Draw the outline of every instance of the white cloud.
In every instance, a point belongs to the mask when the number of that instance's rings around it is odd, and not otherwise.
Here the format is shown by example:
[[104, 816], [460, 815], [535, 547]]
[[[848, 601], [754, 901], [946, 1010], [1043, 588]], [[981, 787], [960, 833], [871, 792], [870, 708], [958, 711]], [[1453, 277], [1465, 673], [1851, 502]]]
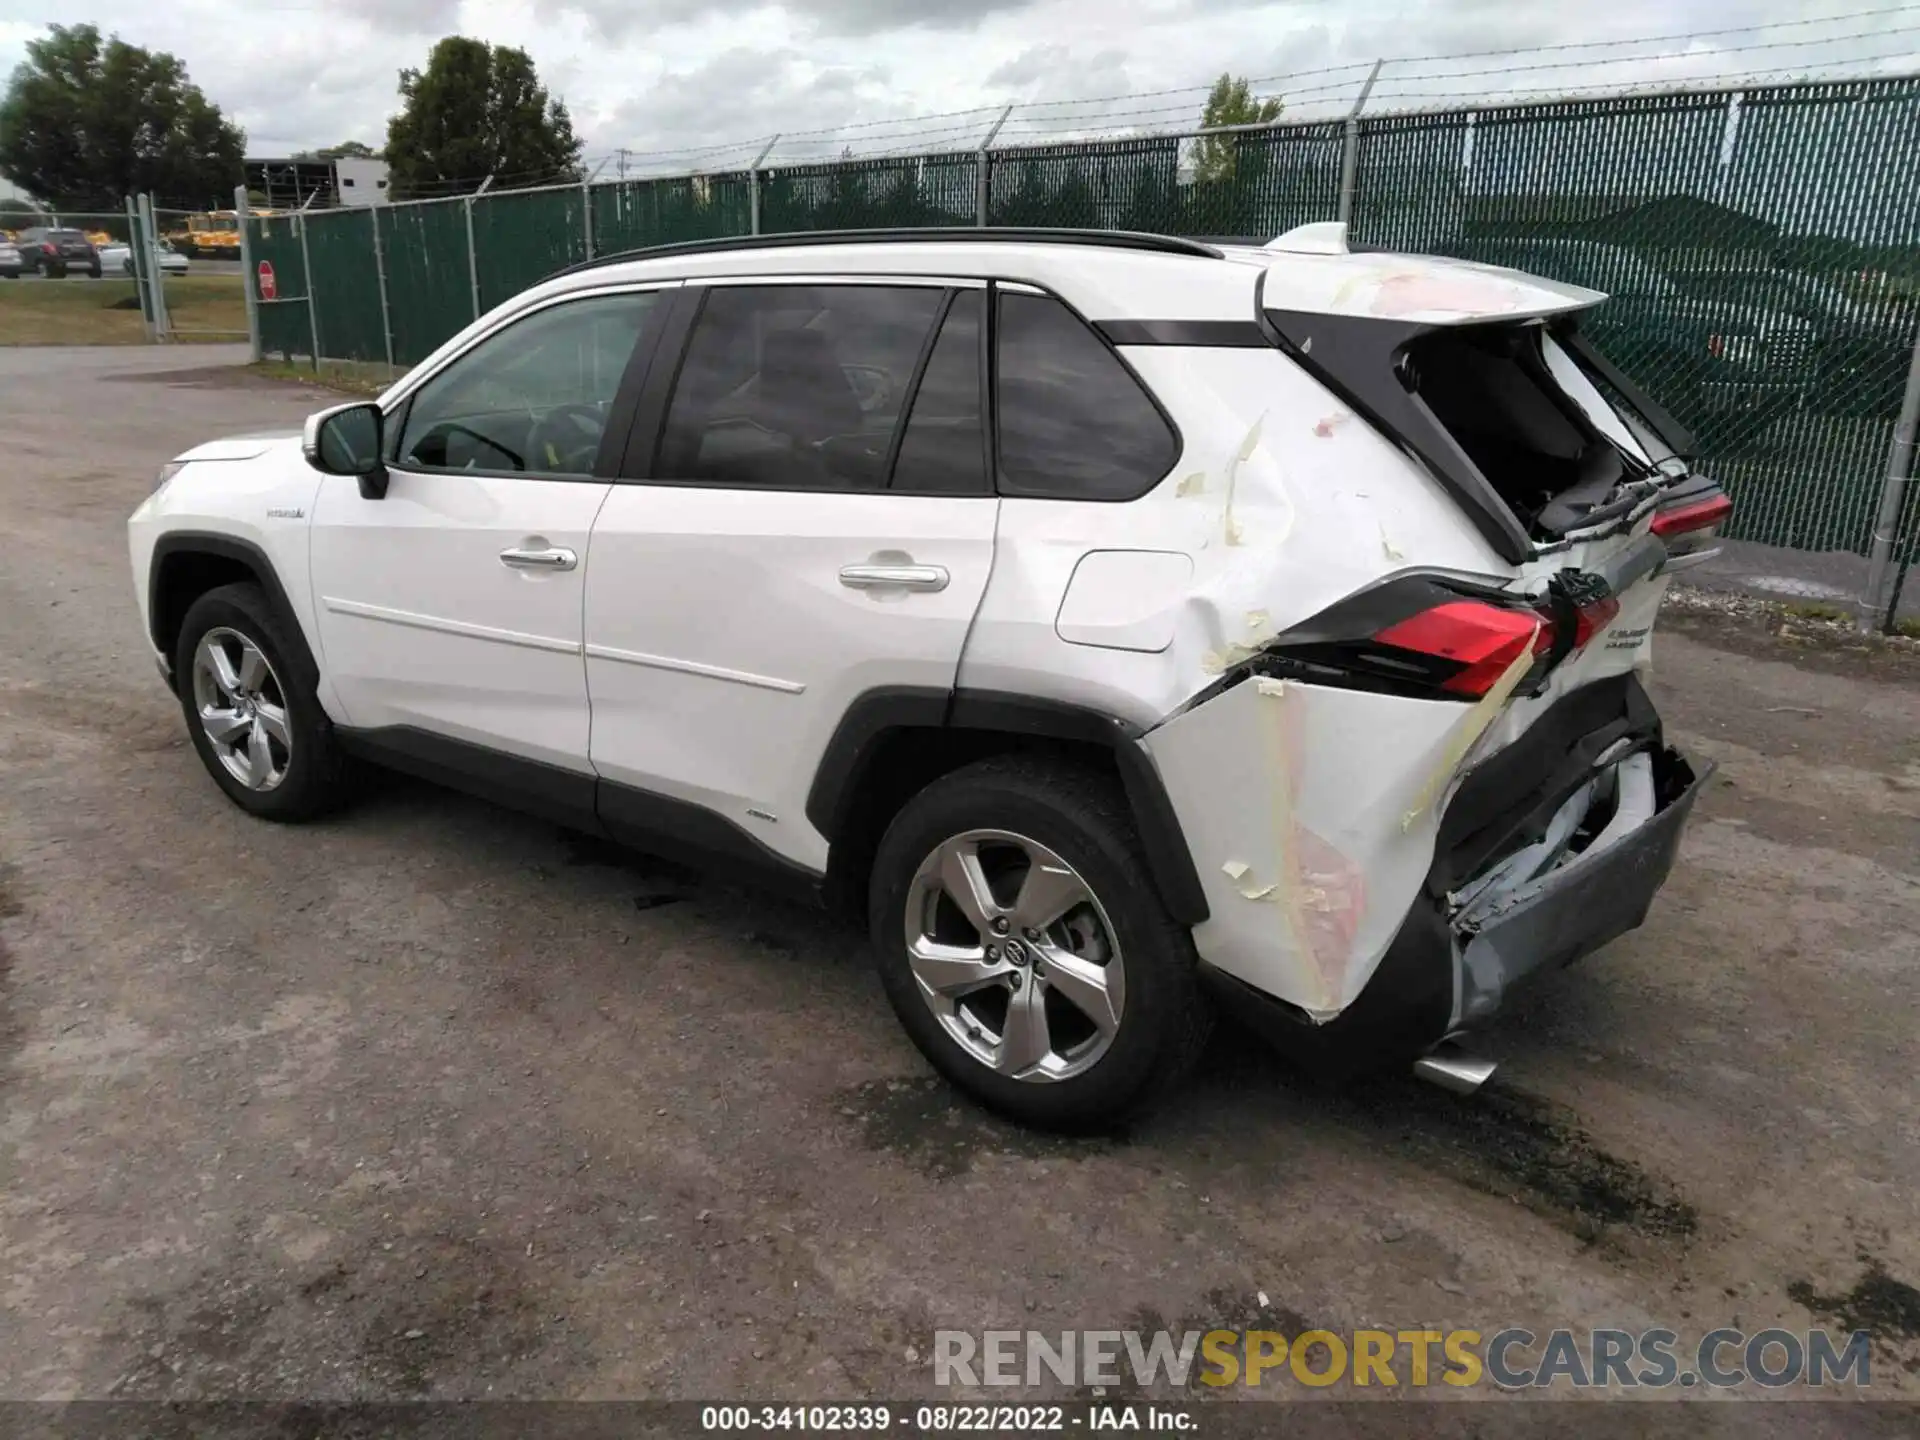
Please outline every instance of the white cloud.
[[[1428, 56], [1793, 21], [1866, 9], [1872, 0], [1619, 0], [1602, 10], [1512, 4], [1510, 0], [1289, 0], [778, 0], [269, 0], [257, 7], [228, 0], [90, 0], [84, 8], [102, 29], [184, 58], [195, 81], [248, 130], [250, 154], [273, 154], [351, 139], [381, 144], [401, 67], [420, 65], [435, 38], [456, 31], [529, 49], [548, 85], [568, 103], [593, 159], [620, 147], [658, 153], [731, 142], [750, 154], [753, 137], [866, 125], [783, 145], [781, 158], [832, 155], [845, 142], [971, 146], [1001, 105], [1206, 85], [1219, 72], [1299, 78], [1276, 86], [1296, 115], [1339, 112], [1376, 55]], [[1917, 22], [1887, 0], [1879, 17], [1701, 41], [1696, 58], [1647, 54], [1669, 46], [1475, 62], [1489, 73], [1447, 79], [1433, 61], [1390, 66], [1376, 93], [1384, 102], [1444, 104], [1500, 90], [1698, 76], [1920, 52], [1920, 33], [1729, 54], [1726, 45], [1822, 39], [1864, 31], [1893, 32]], [[1198, 116], [1198, 94], [1178, 94], [1065, 114], [1152, 126]], [[39, 0], [0, 0], [0, 75], [19, 61], [45, 10]], [[1040, 112], [1015, 120], [1009, 137], [1057, 132], [1061, 115]], [[876, 122], [977, 110], [917, 128]], [[1500, 75], [1501, 66], [1554, 60], [1563, 67]]]

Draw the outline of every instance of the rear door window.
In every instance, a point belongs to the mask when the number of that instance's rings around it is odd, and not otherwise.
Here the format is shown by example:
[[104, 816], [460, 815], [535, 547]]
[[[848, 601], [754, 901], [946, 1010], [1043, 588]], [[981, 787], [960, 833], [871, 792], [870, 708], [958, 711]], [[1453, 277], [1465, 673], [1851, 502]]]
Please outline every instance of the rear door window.
[[981, 332], [984, 304], [982, 291], [965, 289], [954, 296], [914, 398], [895, 465], [891, 488], [906, 493], [965, 495], [989, 493], [984, 436]]
[[886, 486], [888, 460], [915, 373], [946, 293], [938, 286], [835, 285], [718, 286], [708, 293], [676, 380], [654, 472], [656, 479], [775, 489], [880, 490]]
[[1124, 501], [1142, 496], [1168, 474], [1178, 456], [1178, 438], [1156, 405], [1112, 349], [1063, 303], [1049, 296], [1002, 291], [997, 298], [996, 391], [1001, 489], [1005, 494], [1083, 500]]

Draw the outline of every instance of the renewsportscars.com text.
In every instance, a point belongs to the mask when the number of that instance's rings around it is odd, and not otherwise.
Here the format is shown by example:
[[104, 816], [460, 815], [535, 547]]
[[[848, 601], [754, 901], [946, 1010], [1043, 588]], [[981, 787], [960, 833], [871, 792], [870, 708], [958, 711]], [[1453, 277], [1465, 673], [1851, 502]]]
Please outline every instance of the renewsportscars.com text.
[[934, 1383], [944, 1386], [1189, 1386], [1425, 1387], [1438, 1384], [1456, 1387], [1545, 1388], [1787, 1387], [1870, 1386], [1872, 1340], [1868, 1332], [1715, 1329], [1689, 1343], [1671, 1329], [1556, 1329], [1543, 1335], [1511, 1326], [1489, 1333], [1466, 1329], [1304, 1331], [1292, 1336], [1266, 1330], [1156, 1331], [937, 1331], [933, 1353]]

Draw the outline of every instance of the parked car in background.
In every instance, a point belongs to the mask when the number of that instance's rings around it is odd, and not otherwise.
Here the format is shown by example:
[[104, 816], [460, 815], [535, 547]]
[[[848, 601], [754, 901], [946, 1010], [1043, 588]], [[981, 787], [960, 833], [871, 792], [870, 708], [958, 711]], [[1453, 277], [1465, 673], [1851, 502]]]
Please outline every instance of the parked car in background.
[[24, 269], [53, 278], [61, 278], [73, 271], [80, 271], [97, 279], [103, 273], [98, 250], [82, 231], [47, 227], [31, 227], [19, 232], [15, 243], [20, 250]]
[[21, 253], [15, 244], [10, 241], [0, 241], [0, 278], [19, 278], [22, 273], [23, 265]]
[[1474, 239], [1461, 248], [1468, 258], [1530, 271], [1608, 294], [1612, 302], [1597, 311], [1588, 332], [1615, 362], [1632, 370], [1678, 416], [1719, 444], [1735, 443], [1760, 422], [1812, 400], [1817, 382], [1815, 328], [1792, 309], [1768, 302], [1767, 297], [1691, 294], [1637, 250], [1573, 238]]
[[1829, 278], [1797, 271], [1705, 269], [1672, 272], [1672, 280], [1686, 294], [1703, 300], [1758, 305], [1797, 316], [1814, 329], [1816, 404], [1826, 412], [1893, 415], [1898, 407], [1920, 313], [1912, 299], [1885, 291], [1877, 295], [1858, 294]]
[[[104, 271], [110, 273], [123, 273], [130, 277], [136, 274], [131, 247], [125, 242], [116, 241], [100, 249], [100, 261]], [[183, 275], [189, 271], [188, 257], [173, 248], [166, 241], [156, 241], [153, 250], [154, 264], [163, 275]]]

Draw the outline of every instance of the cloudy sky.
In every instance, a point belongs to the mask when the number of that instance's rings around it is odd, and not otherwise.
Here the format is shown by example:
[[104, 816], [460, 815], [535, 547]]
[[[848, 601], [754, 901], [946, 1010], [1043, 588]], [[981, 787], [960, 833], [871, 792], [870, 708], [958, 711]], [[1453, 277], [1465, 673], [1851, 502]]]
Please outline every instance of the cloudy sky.
[[[273, 155], [351, 139], [381, 144], [400, 66], [420, 64], [434, 39], [454, 31], [527, 48], [549, 86], [569, 104], [591, 162], [627, 146], [635, 169], [690, 169], [689, 157], [718, 163], [758, 151], [753, 137], [788, 134], [775, 159], [826, 158], [850, 143], [860, 150], [971, 147], [1003, 105], [1020, 102], [1008, 138], [1175, 124], [1198, 112], [1200, 96], [1181, 92], [1227, 69], [1259, 79], [1301, 116], [1344, 112], [1375, 57], [1390, 57], [1374, 94], [1383, 106], [1446, 106], [1483, 95], [1696, 79], [1920, 70], [1920, 3], [1876, 0], [1612, 0], [1603, 6], [1558, 6], [1539, 0], [1291, 0], [777, 0], [59, 0], [0, 0], [0, 76], [9, 72], [49, 21], [89, 20], [131, 42], [181, 55], [197, 83], [247, 130], [249, 155]], [[1608, 42], [1763, 26], [1758, 29], [1637, 45]], [[1144, 95], [1140, 100], [1092, 104], [1093, 97]]]

